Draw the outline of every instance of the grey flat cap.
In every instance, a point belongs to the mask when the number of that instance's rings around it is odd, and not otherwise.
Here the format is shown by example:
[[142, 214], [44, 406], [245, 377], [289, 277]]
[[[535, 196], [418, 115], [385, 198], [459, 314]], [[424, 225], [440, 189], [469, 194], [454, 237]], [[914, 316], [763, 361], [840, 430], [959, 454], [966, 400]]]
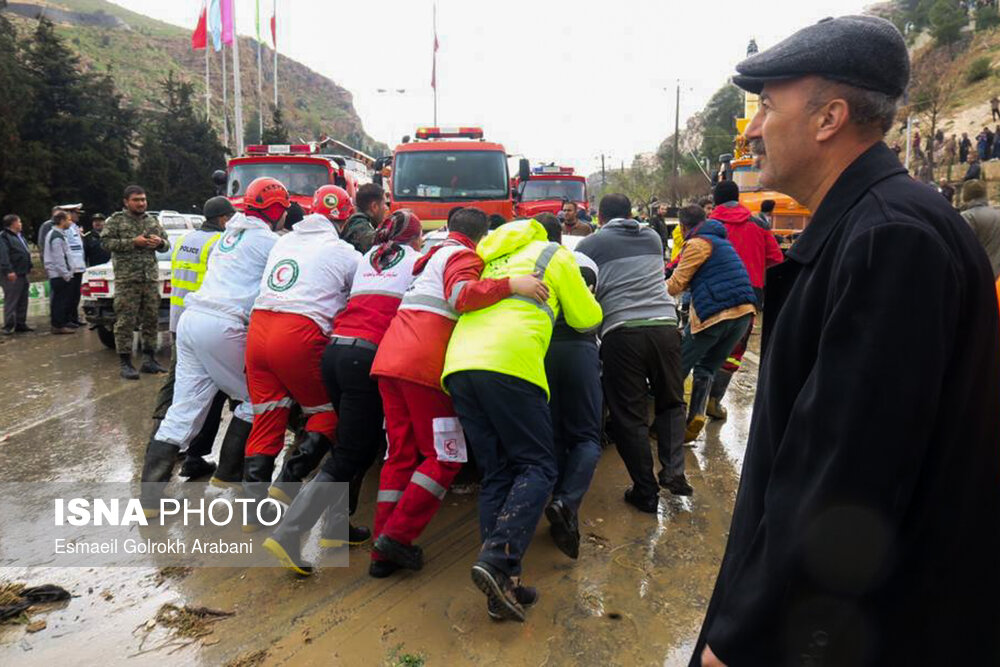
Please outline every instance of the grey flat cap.
[[815, 75], [857, 87], [898, 97], [902, 95], [909, 81], [909, 58], [904, 38], [890, 21], [873, 16], [846, 16], [837, 18], [828, 18], [800, 30], [771, 48], [746, 58], [736, 66], [738, 74], [733, 77], [733, 82], [742, 89], [759, 94], [768, 81], [787, 80], [809, 75]]

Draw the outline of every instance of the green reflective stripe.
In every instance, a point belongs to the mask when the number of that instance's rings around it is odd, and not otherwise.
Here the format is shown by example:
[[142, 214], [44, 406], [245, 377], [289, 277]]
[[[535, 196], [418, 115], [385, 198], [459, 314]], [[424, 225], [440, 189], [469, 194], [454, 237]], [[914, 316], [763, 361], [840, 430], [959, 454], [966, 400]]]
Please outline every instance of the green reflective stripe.
[[411, 476], [410, 483], [417, 485], [426, 490], [440, 500], [444, 498], [447, 490], [436, 481], [421, 472], [417, 471]]
[[305, 415], [309, 415], [316, 414], [324, 412], [333, 412], [333, 408], [332, 403], [327, 403], [316, 406], [307, 407], [302, 405], [302, 413]]
[[540, 309], [546, 313], [554, 325], [556, 318], [553, 311], [547, 303], [540, 303], [533, 298], [520, 295], [512, 295], [505, 298], [507, 299], [518, 300], [532, 305]]
[[221, 237], [221, 231], [208, 238], [202, 249], [200, 256], [200, 263], [207, 271], [207, 262], [209, 254], [214, 246]]
[[446, 300], [434, 296], [417, 294], [405, 295], [401, 303], [401, 307], [407, 307], [420, 306], [447, 317], [451, 319], [458, 319], [458, 314]]
[[397, 503], [401, 498], [404, 492], [396, 490], [379, 490], [377, 494], [377, 502], [382, 502]]
[[460, 281], [454, 286], [450, 296], [449, 295], [448, 302], [452, 308], [456, 308], [458, 299], [463, 288], [467, 285], [468, 281]]
[[286, 397], [279, 400], [253, 404], [252, 408], [255, 415], [264, 413], [275, 409], [290, 408], [294, 402], [291, 397]]
[[184, 295], [172, 295], [170, 298], [170, 303], [175, 306], [182, 307], [184, 306]]

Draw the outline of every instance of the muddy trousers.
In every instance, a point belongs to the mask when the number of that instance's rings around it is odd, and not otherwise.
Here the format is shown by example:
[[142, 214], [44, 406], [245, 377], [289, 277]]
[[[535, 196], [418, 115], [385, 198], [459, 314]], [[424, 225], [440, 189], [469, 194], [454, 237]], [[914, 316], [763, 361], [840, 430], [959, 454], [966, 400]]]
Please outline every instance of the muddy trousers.
[[[221, 391], [216, 393], [202, 428], [189, 444], [187, 454], [192, 457], [203, 457], [210, 454], [217, 436], [221, 421], [222, 412], [228, 397]], [[156, 422], [162, 421], [173, 402], [174, 390], [176, 379], [177, 347], [176, 335], [172, 335], [174, 339], [172, 348], [171, 361], [168, 374], [156, 396], [152, 418]]]
[[[374, 523], [374, 537], [384, 534], [397, 541], [408, 545], [418, 538], [436, 513], [448, 489], [461, 468], [462, 463], [438, 460], [433, 429], [435, 419], [455, 418], [451, 398], [440, 390], [400, 379], [379, 377], [379, 387], [384, 408], [388, 443], [387, 458], [382, 467]], [[372, 550], [372, 560], [379, 560], [378, 552]]]
[[253, 413], [249, 403], [249, 395], [243, 369], [243, 360], [247, 337], [245, 325], [237, 319], [211, 312], [187, 309], [179, 321], [177, 335], [177, 361], [173, 400], [155, 436], [156, 440], [172, 444], [182, 449], [188, 446], [202, 429], [219, 391], [240, 402], [234, 411], [234, 417], [249, 422], [253, 421]]
[[446, 384], [482, 476], [479, 498], [480, 528], [483, 545], [478, 558], [510, 576], [520, 576], [522, 558], [533, 536], [558, 475], [550, 414], [545, 391], [536, 385], [509, 375], [487, 371], [461, 371], [448, 376]]
[[[658, 496], [659, 486], [653, 471], [653, 461], [649, 436], [648, 399], [651, 391], [654, 399], [655, 425], [670, 424], [684, 409], [680, 332], [673, 325], [615, 329], [603, 338], [600, 353], [603, 366], [602, 384], [611, 419], [611, 436], [632, 480], [638, 498], [647, 499]], [[672, 462], [666, 475], [675, 476], [684, 473], [682, 438], [672, 436], [660, 444], [660, 462]]]
[[369, 375], [375, 354], [374, 346], [360, 339], [334, 338], [326, 348], [321, 358], [321, 373], [328, 397], [336, 412], [336, 445], [328, 458], [323, 461], [322, 468], [337, 482], [353, 482], [359, 485], [365, 473], [376, 459], [382, 440], [383, 409], [377, 381]]
[[600, 439], [603, 411], [603, 402], [598, 348], [594, 340], [552, 340], [546, 355], [545, 368], [551, 394], [549, 404], [554, 434], [554, 443], [558, 462], [559, 476], [552, 494], [554, 500], [561, 500], [574, 512], [578, 511], [584, 495], [588, 490], [601, 454]]
[[249, 391], [254, 413], [253, 426], [246, 448], [246, 457], [261, 456], [277, 457], [284, 445], [284, 436], [292, 403], [298, 403], [307, 419], [305, 430], [322, 434], [332, 441], [335, 434], [337, 419], [320, 374], [320, 361], [328, 339], [315, 322], [305, 316], [256, 309], [251, 316], [246, 349], [246, 371]]

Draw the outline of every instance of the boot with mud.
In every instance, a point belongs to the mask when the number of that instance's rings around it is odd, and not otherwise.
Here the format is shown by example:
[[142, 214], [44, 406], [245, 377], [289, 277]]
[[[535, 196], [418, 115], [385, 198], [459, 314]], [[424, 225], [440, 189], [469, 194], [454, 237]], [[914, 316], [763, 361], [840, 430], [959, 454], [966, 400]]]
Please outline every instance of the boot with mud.
[[[538, 593], [535, 587], [521, 585], [520, 583], [514, 583], [514, 593], [515, 597], [522, 607], [526, 608], [535, 604], [538, 599]], [[502, 606], [495, 596], [488, 596], [487, 611], [488, 615], [495, 621], [507, 620]]]
[[423, 551], [419, 546], [404, 544], [383, 534], [376, 539], [373, 549], [384, 559], [393, 562], [403, 568], [418, 571], [423, 568]]
[[141, 485], [140, 500], [145, 518], [155, 518], [159, 516], [160, 510], [160, 500], [173, 472], [177, 459], [178, 447], [169, 443], [151, 439], [147, 445], [141, 477]]
[[545, 515], [550, 523], [550, 533], [557, 547], [566, 555], [572, 559], [577, 559], [579, 555], [580, 536], [578, 526], [577, 514], [560, 499], [555, 499], [545, 508]]
[[488, 563], [478, 560], [473, 566], [471, 572], [471, 577], [474, 583], [487, 597], [488, 607], [491, 599], [494, 599], [494, 610], [502, 619], [523, 622], [525, 618], [524, 608], [517, 598], [514, 584], [508, 575]]
[[223, 488], [242, 488], [245, 446], [253, 423], [233, 417], [230, 422], [223, 439], [220, 450], [218, 467], [210, 481], [211, 486]]
[[373, 559], [370, 564], [369, 569], [369, 576], [376, 578], [386, 578], [390, 576], [400, 569], [400, 566], [391, 561], [385, 560], [375, 560]]
[[131, 354], [119, 354], [120, 364], [120, 375], [123, 379], [136, 380], [140, 378], [139, 374], [132, 364]]
[[262, 545], [281, 562], [283, 566], [301, 576], [310, 576], [315, 568], [301, 558], [301, 542], [328, 508], [335, 508], [343, 499], [339, 494], [340, 485], [330, 484], [334, 481], [331, 475], [322, 470], [311, 482], [305, 485], [287, 511], [280, 525]]
[[707, 420], [705, 410], [712, 379], [699, 376], [695, 376], [693, 381], [688, 413], [687, 426], [684, 438], [685, 444], [695, 441], [700, 434]]
[[266, 502], [268, 498], [268, 487], [270, 486], [276, 457], [265, 455], [245, 457], [243, 473], [243, 492], [245, 497], [249, 498], [253, 501], [245, 506], [246, 515], [247, 519], [242, 528], [243, 532], [248, 533], [255, 532], [268, 525], [273, 525], [279, 514], [275, 501]]
[[217, 467], [214, 462], [206, 461], [202, 456], [192, 456], [188, 455], [185, 458], [178, 476], [186, 478], [190, 481], [196, 481], [200, 479], [208, 477], [214, 473]]
[[268, 490], [269, 495], [275, 499], [290, 505], [301, 488], [306, 477], [316, 469], [322, 459], [332, 448], [332, 444], [328, 438], [318, 432], [306, 432], [296, 452], [286, 458], [277, 479]]
[[139, 370], [143, 373], [150, 374], [156, 374], [167, 373], [168, 369], [160, 365], [155, 358], [154, 354], [154, 350], [148, 348], [143, 351], [144, 355], [144, 361]]
[[706, 408], [706, 413], [709, 418], [723, 421], [727, 419], [728, 415], [727, 409], [721, 404], [733, 376], [732, 372], [727, 371], [720, 369], [714, 377]]

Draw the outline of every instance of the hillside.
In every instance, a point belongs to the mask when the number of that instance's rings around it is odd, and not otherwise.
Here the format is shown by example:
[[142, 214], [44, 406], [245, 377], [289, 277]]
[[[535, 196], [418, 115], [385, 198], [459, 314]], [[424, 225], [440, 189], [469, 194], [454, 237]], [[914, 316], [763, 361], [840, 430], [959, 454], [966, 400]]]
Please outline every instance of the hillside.
[[[56, 25], [57, 31], [77, 53], [85, 70], [101, 72], [109, 70], [122, 94], [134, 105], [143, 109], [153, 109], [160, 92], [159, 83], [171, 72], [194, 85], [203, 104], [205, 87], [205, 52], [190, 49], [190, 31], [127, 10], [104, 0], [32, 0], [28, 2], [9, 2], [5, 12], [19, 30], [32, 30], [38, 15], [43, 12]], [[354, 107], [351, 93], [305, 66], [278, 53], [279, 99], [292, 138], [317, 139], [323, 132], [376, 156], [388, 152], [388, 148], [367, 135]], [[256, 41], [240, 36], [239, 41], [245, 125], [252, 140], [256, 134], [257, 122]], [[221, 136], [222, 128], [221, 54], [210, 53], [210, 76], [213, 88], [212, 107], [214, 122]], [[273, 51], [265, 46], [263, 51], [265, 124], [269, 121], [273, 87]], [[230, 128], [232, 124], [232, 100], [230, 79]]]

